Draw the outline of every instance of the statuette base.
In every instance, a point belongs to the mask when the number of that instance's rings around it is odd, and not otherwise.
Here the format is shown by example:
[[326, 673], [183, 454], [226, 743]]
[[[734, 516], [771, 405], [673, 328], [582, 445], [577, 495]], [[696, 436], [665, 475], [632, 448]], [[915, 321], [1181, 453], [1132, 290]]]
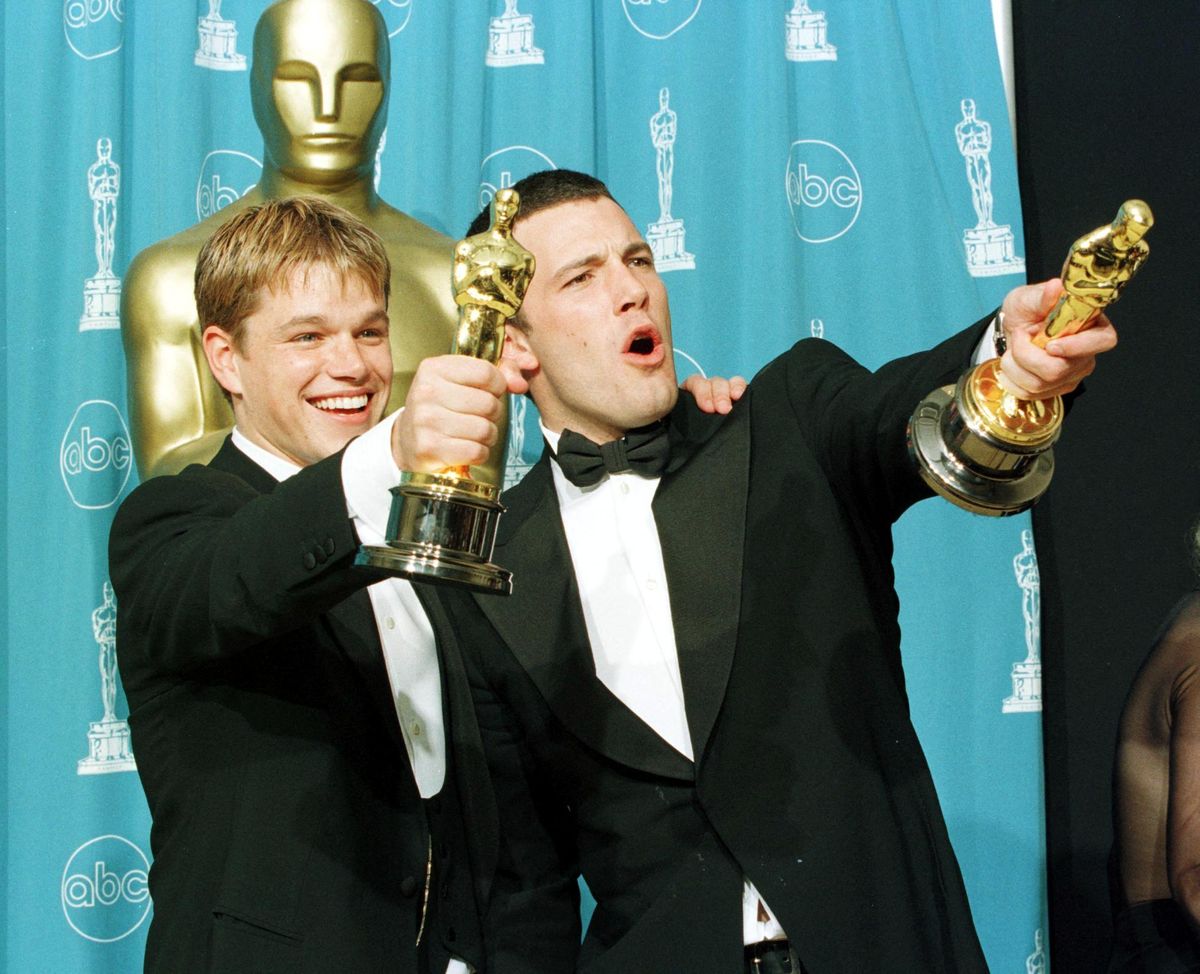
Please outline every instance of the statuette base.
[[973, 513], [997, 517], [1019, 513], [1030, 508], [1048, 487], [1053, 475], [1054, 463], [1052, 451], [1047, 447], [1039, 451], [1014, 451], [1012, 446], [972, 430], [965, 418], [958, 392], [973, 373], [968, 373], [958, 386], [945, 386], [935, 390], [920, 403], [909, 424], [909, 446], [923, 480], [935, 492], [956, 505]]
[[500, 514], [505, 510], [498, 500], [499, 488], [452, 472], [435, 473], [404, 473], [400, 484], [391, 490], [393, 497], [385, 545], [361, 546], [355, 563], [414, 580], [463, 586], [482, 592], [507, 595], [512, 591], [512, 573], [490, 562]]

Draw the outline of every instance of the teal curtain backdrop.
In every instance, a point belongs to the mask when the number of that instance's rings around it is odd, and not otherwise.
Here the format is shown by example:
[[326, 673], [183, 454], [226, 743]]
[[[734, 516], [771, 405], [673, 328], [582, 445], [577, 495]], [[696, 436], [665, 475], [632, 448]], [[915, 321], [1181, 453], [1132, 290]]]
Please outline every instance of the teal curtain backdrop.
[[[1024, 277], [1021, 217], [1008, 117], [988, 0], [386, 0], [376, 0], [391, 30], [392, 72], [388, 128], [377, 166], [382, 197], [455, 237], [495, 189], [547, 165], [588, 170], [604, 178], [654, 245], [672, 299], [680, 371], [749, 375], [801, 337], [821, 333], [872, 366], [932, 343], [991, 310]], [[247, 92], [252, 31], [266, 0], [53, 0], [4, 4], [5, 337], [0, 349], [5, 375], [6, 682], [3, 858], [7, 889], [4, 953], [10, 970], [120, 972], [138, 970], [148, 919], [149, 816], [124, 738], [125, 700], [105, 690], [117, 611], [106, 595], [106, 538], [115, 507], [134, 485], [117, 302], [123, 273], [137, 251], [219, 209], [258, 181], [262, 147]], [[994, 522], [930, 500], [898, 525], [896, 559], [909, 693], [993, 971], [1044, 970], [1045, 904], [1037, 568], [1026, 517]], [[509, 475], [516, 478], [541, 449], [532, 410], [517, 406]]]

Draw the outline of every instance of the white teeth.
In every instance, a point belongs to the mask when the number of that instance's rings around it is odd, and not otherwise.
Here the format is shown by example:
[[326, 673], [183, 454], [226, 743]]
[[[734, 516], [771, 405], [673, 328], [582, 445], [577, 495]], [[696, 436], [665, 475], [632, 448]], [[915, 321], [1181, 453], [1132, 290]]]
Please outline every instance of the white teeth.
[[350, 397], [333, 397], [311, 400], [312, 404], [318, 408], [328, 410], [351, 410], [364, 408], [368, 402], [368, 396], [364, 394]]

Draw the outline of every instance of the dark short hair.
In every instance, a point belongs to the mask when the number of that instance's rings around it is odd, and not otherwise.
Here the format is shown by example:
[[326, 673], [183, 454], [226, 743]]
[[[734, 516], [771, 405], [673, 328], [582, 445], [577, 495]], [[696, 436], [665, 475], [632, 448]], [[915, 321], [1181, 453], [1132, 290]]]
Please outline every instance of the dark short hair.
[[[568, 202], [584, 200], [607, 199], [615, 201], [607, 187], [602, 181], [588, 174], [565, 169], [551, 169], [534, 173], [521, 179], [512, 188], [520, 195], [520, 206], [517, 218], [518, 222], [542, 210]], [[490, 204], [476, 216], [467, 231], [468, 236], [486, 231], [490, 224]]]

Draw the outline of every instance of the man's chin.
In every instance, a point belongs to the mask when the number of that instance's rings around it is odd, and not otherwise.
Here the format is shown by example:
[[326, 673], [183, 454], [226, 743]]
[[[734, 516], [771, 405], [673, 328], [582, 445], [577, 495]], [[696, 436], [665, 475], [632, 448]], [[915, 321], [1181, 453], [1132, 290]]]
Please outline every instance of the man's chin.
[[678, 399], [679, 390], [673, 384], [662, 389], [662, 393], [645, 402], [644, 407], [625, 416], [626, 429], [636, 429], [658, 421], [666, 417], [673, 409]]

